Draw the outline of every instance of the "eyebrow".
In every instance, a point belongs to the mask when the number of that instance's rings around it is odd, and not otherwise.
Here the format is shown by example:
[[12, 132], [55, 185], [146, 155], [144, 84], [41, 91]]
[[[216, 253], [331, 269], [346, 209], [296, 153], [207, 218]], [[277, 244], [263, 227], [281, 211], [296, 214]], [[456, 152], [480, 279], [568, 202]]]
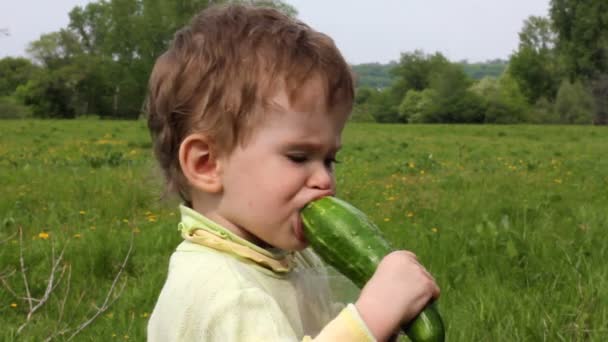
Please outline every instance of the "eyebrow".
[[[323, 148], [323, 144], [316, 143], [314, 142], [291, 142], [293, 143], [288, 143], [286, 144], [289, 149], [300, 149], [309, 151], [313, 151], [322, 150]], [[331, 148], [329, 151], [333, 153], [337, 153], [342, 147], [342, 145], [338, 145], [336, 146]]]

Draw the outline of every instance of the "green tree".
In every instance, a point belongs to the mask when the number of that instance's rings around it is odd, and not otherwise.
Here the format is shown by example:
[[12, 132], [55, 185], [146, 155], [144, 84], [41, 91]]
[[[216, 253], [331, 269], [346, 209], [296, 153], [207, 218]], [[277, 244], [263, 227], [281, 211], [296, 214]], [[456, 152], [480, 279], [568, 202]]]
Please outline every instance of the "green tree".
[[589, 0], [585, 1], [571, 0], [551, 0], [550, 13], [558, 37], [556, 45], [565, 69], [570, 81], [581, 80], [590, 90], [595, 99], [595, 107], [594, 122], [598, 124], [608, 124], [608, 104], [606, 100], [608, 80], [608, 2], [604, 0]]
[[81, 97], [78, 91], [79, 85], [87, 76], [85, 70], [75, 63], [76, 58], [82, 54], [79, 44], [73, 32], [65, 30], [42, 35], [40, 39], [31, 43], [27, 50], [34, 60], [44, 68], [43, 72], [36, 73], [25, 85], [17, 88], [17, 96], [27, 105], [32, 106], [34, 115], [44, 117], [59, 117], [72, 118], [76, 116]]
[[531, 16], [525, 20], [523, 30], [519, 33], [520, 41], [518, 51], [511, 56], [508, 72], [514, 77], [529, 103], [535, 103], [539, 98], [544, 97], [552, 100], [555, 96], [559, 82], [558, 66], [557, 57], [555, 51], [555, 34], [552, 30], [550, 19], [535, 16]]
[[402, 53], [399, 63], [390, 71], [395, 80], [392, 90], [400, 100], [411, 89], [420, 91], [429, 88], [433, 75], [448, 67], [451, 63], [440, 53], [429, 55], [420, 50], [417, 50], [412, 53]]
[[550, 0], [550, 14], [554, 28], [557, 33], [557, 48], [563, 60], [567, 72], [571, 79], [593, 79], [599, 74], [608, 73], [608, 2], [604, 0]]
[[439, 71], [433, 73], [429, 87], [433, 92], [432, 105], [425, 115], [424, 122], [447, 123], [479, 123], [484, 121], [484, 112], [483, 99], [468, 88], [472, 85], [472, 81], [464, 72], [461, 66], [457, 64], [450, 64]]
[[591, 91], [595, 101], [595, 116], [593, 120], [594, 124], [604, 125], [608, 125], [608, 74], [603, 74], [598, 76], [593, 80], [592, 80], [590, 85]]
[[[21, 91], [22, 97], [37, 108], [36, 115], [72, 117], [82, 114], [96, 113], [102, 116], [113, 116], [135, 118], [139, 116], [146, 89], [148, 77], [156, 58], [167, 48], [176, 30], [186, 25], [193, 15], [211, 4], [227, 2], [242, 2], [260, 6], [271, 6], [294, 16], [298, 13], [292, 6], [278, 0], [230, 0], [109, 0], [92, 2], [83, 7], [77, 6], [69, 12], [70, 22], [67, 28], [41, 37], [30, 45], [29, 53], [35, 61], [45, 68], [45, 76], [36, 79]], [[66, 111], [63, 115], [58, 111]]]
[[0, 60], [0, 96], [7, 96], [12, 94], [16, 90], [18, 86], [27, 83], [28, 80], [33, 77], [35, 73], [39, 71], [39, 67], [35, 65], [28, 59], [19, 57], [6, 57]]

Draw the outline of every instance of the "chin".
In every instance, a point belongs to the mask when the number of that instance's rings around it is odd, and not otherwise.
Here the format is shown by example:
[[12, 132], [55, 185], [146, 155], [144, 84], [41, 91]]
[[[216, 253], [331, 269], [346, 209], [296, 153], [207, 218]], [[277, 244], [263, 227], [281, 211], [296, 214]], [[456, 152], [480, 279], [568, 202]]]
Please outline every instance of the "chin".
[[292, 252], [296, 252], [301, 251], [305, 249], [309, 246], [309, 243], [298, 240], [295, 242], [280, 248], [281, 249], [283, 249], [285, 251]]

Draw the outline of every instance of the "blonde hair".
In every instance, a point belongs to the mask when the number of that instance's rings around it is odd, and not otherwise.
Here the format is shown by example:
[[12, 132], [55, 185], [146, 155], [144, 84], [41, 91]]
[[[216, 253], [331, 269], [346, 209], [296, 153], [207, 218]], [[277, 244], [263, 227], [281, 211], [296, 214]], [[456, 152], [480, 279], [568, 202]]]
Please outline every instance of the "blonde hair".
[[190, 24], [177, 32], [169, 49], [157, 59], [150, 78], [146, 108], [155, 154], [165, 177], [168, 192], [176, 191], [189, 204], [188, 186], [179, 164], [178, 152], [182, 140], [193, 132], [201, 132], [207, 135], [218, 153], [230, 153], [238, 143], [242, 143], [260, 117], [279, 87], [287, 93], [290, 102], [296, 101], [298, 88], [314, 76], [319, 76], [326, 96], [326, 108], [342, 107], [350, 113], [354, 96], [353, 78], [350, 68], [330, 38], [301, 22], [273, 9], [240, 5], [212, 6], [199, 13]]

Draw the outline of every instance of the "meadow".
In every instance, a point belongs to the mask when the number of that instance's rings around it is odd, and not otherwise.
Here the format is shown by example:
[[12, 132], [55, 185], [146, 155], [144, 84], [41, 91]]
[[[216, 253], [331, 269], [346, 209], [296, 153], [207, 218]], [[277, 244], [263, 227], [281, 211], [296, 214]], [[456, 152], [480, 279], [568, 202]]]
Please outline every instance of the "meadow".
[[[413, 250], [436, 278], [443, 292], [438, 304], [447, 326], [448, 341], [608, 341], [608, 127], [559, 126], [384, 125], [352, 123], [347, 126], [337, 168], [338, 195], [368, 213], [395, 247]], [[152, 156], [150, 141], [144, 121], [110, 121], [88, 120], [56, 121], [17, 120], [0, 122], [0, 327], [1, 341], [56, 341], [145, 340], [145, 326], [167, 272], [168, 258], [181, 239], [177, 231], [177, 200], [162, 197], [162, 183]]]

